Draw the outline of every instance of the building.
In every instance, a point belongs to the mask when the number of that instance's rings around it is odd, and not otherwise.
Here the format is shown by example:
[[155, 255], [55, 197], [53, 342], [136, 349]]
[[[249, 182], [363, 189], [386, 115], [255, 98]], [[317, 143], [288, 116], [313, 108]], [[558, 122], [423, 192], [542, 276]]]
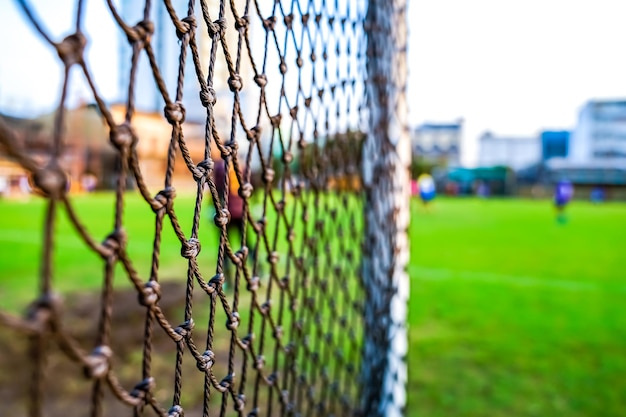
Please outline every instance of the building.
[[413, 157], [423, 158], [430, 161], [442, 163], [454, 166], [460, 164], [460, 150], [462, 138], [463, 126], [463, 120], [458, 120], [457, 122], [444, 124], [438, 123], [425, 123], [419, 126], [411, 132], [411, 142]]
[[541, 160], [544, 162], [553, 158], [565, 158], [569, 155], [570, 133], [571, 132], [562, 130], [558, 131], [545, 130], [540, 133], [541, 145]]
[[543, 177], [543, 183], [553, 183], [564, 178], [575, 184], [577, 197], [587, 198], [599, 190], [609, 199], [626, 199], [626, 100], [590, 100], [581, 109], [576, 127], [573, 131], [565, 154], [560, 157], [552, 158], [545, 161], [545, 173]]
[[495, 136], [490, 132], [486, 132], [479, 138], [479, 152], [478, 165], [481, 167], [506, 166], [516, 170], [520, 170], [538, 162], [541, 158], [541, 145], [537, 137], [507, 137]]
[[[143, 181], [151, 190], [159, 190], [163, 187], [165, 175], [167, 169], [169, 145], [171, 140], [172, 127], [161, 114], [137, 111], [133, 116], [132, 125], [137, 138], [136, 148], [139, 168], [142, 174]], [[185, 128], [185, 145], [192, 159], [197, 162], [204, 159], [204, 124], [186, 123]], [[192, 179], [181, 153], [177, 151], [172, 177], [176, 188], [180, 190], [196, 188], [196, 183]], [[124, 120], [126, 108], [121, 104], [112, 105], [110, 110], [115, 121], [121, 124]], [[215, 146], [211, 151], [213, 159], [219, 157], [219, 152]], [[114, 183], [109, 186], [114, 187]]]
[[[101, 181], [93, 186], [100, 188], [110, 187], [116, 164], [116, 155], [113, 148], [109, 143], [108, 131], [95, 105], [83, 105], [74, 109], [68, 109], [65, 114], [62, 142], [63, 151], [59, 159], [60, 165], [68, 176], [70, 191], [82, 191], [85, 175], [94, 175]], [[48, 113], [32, 119], [13, 117], [9, 115], [0, 115], [3, 121], [15, 136], [16, 146], [26, 151], [37, 163], [44, 165], [52, 152], [53, 135], [56, 113]], [[0, 149], [0, 194], [4, 196], [25, 194], [30, 193], [32, 185], [29, 172], [23, 168], [7, 153]]]
[[[67, 173], [71, 192], [88, 191], [95, 189], [113, 189], [117, 183], [120, 165], [119, 154], [111, 144], [109, 138], [109, 130], [95, 104], [90, 104], [66, 110], [62, 141], [62, 153], [59, 160], [62, 168]], [[172, 128], [160, 114], [137, 111], [133, 118], [133, 128], [138, 140], [135, 146], [139, 167], [146, 185], [156, 192], [162, 188], [168, 160], [168, 153]], [[52, 138], [56, 113], [48, 113], [33, 119], [21, 118], [0, 114], [0, 118], [11, 130], [15, 136], [17, 146], [42, 165], [49, 159], [52, 152]], [[0, 146], [0, 196], [19, 195], [28, 194], [33, 190], [29, 172], [23, 168]], [[198, 161], [204, 159], [204, 126], [199, 124], [188, 124], [185, 138], [187, 149], [193, 160]], [[179, 151], [177, 151], [173, 174], [177, 189], [197, 188]], [[120, 124], [124, 121], [126, 109], [124, 105], [114, 104], [109, 108], [115, 121]], [[214, 158], [220, 157], [217, 148], [213, 147], [211, 151]], [[130, 175], [128, 187], [134, 187], [134, 176]], [[87, 177], [92, 177], [91, 187], [87, 187], [85, 181]]]
[[[181, 45], [170, 16], [163, 2], [152, 2], [150, 18], [154, 25], [154, 32], [151, 38], [151, 43], [160, 73], [167, 86], [169, 97], [175, 101]], [[147, 55], [143, 50], [140, 55], [135, 81], [135, 106], [137, 110], [147, 113], [163, 114], [164, 102], [160, 92], [157, 87]], [[228, 81], [230, 75], [220, 43], [217, 52], [217, 58], [213, 66], [213, 85], [219, 105], [214, 107], [214, 116], [218, 129], [229, 128], [232, 113], [233, 93], [229, 90]], [[199, 96], [200, 87], [190, 49], [188, 50], [184, 70], [183, 97], [182, 102], [186, 111], [186, 121], [203, 125], [207, 116], [207, 111], [201, 104]], [[208, 35], [208, 30], [199, 6], [196, 10], [197, 33], [202, 34], [196, 38], [200, 62], [206, 80], [209, 71], [212, 42]], [[125, 101], [128, 94], [132, 50], [124, 34], [120, 32], [119, 51], [120, 75], [119, 86], [121, 94], [121, 101]], [[123, 19], [131, 25], [143, 20], [144, 4], [138, 1], [122, 0], [120, 7], [120, 12]], [[224, 17], [226, 25], [231, 29], [226, 31], [226, 42], [231, 53], [237, 51], [238, 39], [238, 31], [232, 30], [234, 24], [232, 15], [228, 12]], [[238, 69], [243, 83], [253, 82], [253, 73], [250, 64], [243, 59]], [[248, 110], [246, 105], [249, 100], [247, 90], [243, 89], [240, 93], [240, 99], [245, 116], [255, 114], [252, 108]], [[187, 5], [176, 1], [173, 5], [179, 18], [187, 16]]]
[[577, 185], [596, 186], [626, 186], [626, 159], [619, 161], [615, 160], [611, 161], [604, 161], [596, 159], [592, 161], [573, 163], [565, 159], [553, 159], [546, 163], [547, 168], [548, 182], [553, 183], [561, 179], [566, 179]]
[[591, 100], [584, 105], [579, 114], [578, 122], [572, 138], [571, 154], [569, 159], [573, 163], [588, 163], [602, 161], [626, 160], [626, 100]]

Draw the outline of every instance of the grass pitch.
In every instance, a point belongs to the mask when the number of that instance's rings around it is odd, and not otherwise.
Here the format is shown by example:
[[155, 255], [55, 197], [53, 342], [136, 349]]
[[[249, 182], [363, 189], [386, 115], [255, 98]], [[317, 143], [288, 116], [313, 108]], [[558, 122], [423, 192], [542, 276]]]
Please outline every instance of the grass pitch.
[[[421, 416], [622, 416], [626, 411], [626, 294], [626, 205], [573, 202], [567, 210], [567, 223], [558, 224], [549, 201], [440, 199], [427, 208], [412, 201], [410, 274], [411, 278], [408, 416]], [[45, 202], [39, 199], [24, 201], [0, 201], [0, 308], [19, 312], [36, 294]], [[58, 227], [54, 287], [63, 292], [101, 288], [103, 262], [86, 248], [60, 212]], [[143, 278], [148, 276], [155, 218], [148, 205], [137, 197], [128, 196], [126, 210], [130, 254]], [[113, 228], [113, 205], [110, 193], [76, 197], [76, 208], [92, 235], [102, 240]], [[161, 260], [161, 278], [185, 278], [186, 262], [179, 255], [180, 245], [166, 222]], [[193, 198], [179, 195], [175, 203], [182, 213], [192, 213]], [[207, 225], [211, 221], [203, 212], [202, 242], [218, 238]], [[202, 253], [203, 268], [214, 268], [214, 259]], [[189, 233], [191, 219], [180, 217], [184, 232]], [[122, 279], [115, 286], [129, 285]]]
[[623, 312], [626, 299], [626, 206], [622, 204], [593, 205], [575, 201], [567, 210], [567, 223], [558, 224], [549, 201], [467, 200], [438, 200], [426, 210], [414, 200], [411, 230], [411, 278], [408, 416], [622, 416], [626, 410], [626, 316]]

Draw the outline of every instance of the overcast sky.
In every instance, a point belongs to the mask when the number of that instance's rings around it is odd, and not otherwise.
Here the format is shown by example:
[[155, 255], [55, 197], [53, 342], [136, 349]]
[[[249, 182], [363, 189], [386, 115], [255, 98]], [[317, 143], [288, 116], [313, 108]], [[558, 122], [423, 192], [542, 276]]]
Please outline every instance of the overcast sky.
[[626, 98], [626, 0], [413, 0], [409, 7], [409, 52], [411, 121], [415, 124], [425, 121], [450, 121], [461, 117], [466, 121], [464, 162], [475, 161], [475, 139], [486, 130], [506, 136], [533, 136], [543, 128], [570, 128], [575, 125], [579, 108], [590, 98]]
[[[465, 124], [463, 162], [475, 162], [476, 138], [486, 130], [506, 136], [533, 136], [543, 128], [567, 129], [574, 126], [579, 108], [590, 98], [626, 98], [626, 0], [414, 0], [409, 2], [409, 71], [410, 122], [414, 126], [423, 122], [451, 122], [463, 117]], [[24, 21], [22, 16], [12, 0], [0, 0], [0, 111], [19, 113], [52, 110], [59, 94], [60, 67], [53, 51], [45, 46]], [[110, 35], [118, 32], [103, 1], [87, 1], [86, 25], [90, 37], [88, 61], [103, 95], [111, 101], [117, 94], [117, 47]], [[56, 39], [69, 32], [74, 1], [31, 1]], [[78, 82], [71, 93], [73, 97], [90, 97]]]

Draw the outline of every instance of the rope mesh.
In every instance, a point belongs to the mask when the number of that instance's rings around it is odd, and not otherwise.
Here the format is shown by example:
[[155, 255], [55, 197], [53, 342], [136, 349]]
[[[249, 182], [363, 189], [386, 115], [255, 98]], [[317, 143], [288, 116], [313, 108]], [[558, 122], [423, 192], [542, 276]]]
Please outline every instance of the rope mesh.
[[[33, 7], [19, 0], [27, 21], [57, 53], [65, 72], [47, 161], [36, 161], [0, 119], [0, 141], [6, 153], [32, 174], [33, 182], [47, 200], [45, 219], [39, 295], [23, 318], [0, 311], [0, 322], [28, 334], [32, 367], [29, 413], [33, 416], [45, 415], [46, 357], [53, 344], [84, 370], [91, 383], [91, 416], [102, 416], [105, 391], [110, 391], [136, 415], [182, 416], [186, 405], [185, 388], [190, 376], [182, 362], [192, 361], [203, 381], [202, 415], [354, 415], [359, 413], [364, 291], [360, 277], [363, 199], [360, 177], [361, 148], [368, 115], [365, 108], [365, 59], [366, 37], [363, 27], [367, 6], [363, 0], [190, 1], [186, 7], [168, 0], [156, 5], [147, 0], [139, 23], [126, 19], [123, 7], [107, 1], [112, 17], [130, 46], [123, 118], [118, 119], [103, 99], [85, 59], [86, 31], [82, 24], [83, 2], [77, 1], [74, 33], [59, 41], [51, 38]], [[62, 164], [67, 95], [71, 75], [82, 74], [110, 133], [110, 143], [119, 157], [112, 231], [103, 240], [87, 231], [95, 219], [79, 215], [67, 187], [67, 177]], [[91, 346], [81, 345], [64, 323], [53, 260], [58, 209], [64, 209], [81, 240], [103, 260], [103, 279], [97, 335]], [[143, 341], [141, 366], [135, 386], [124, 386], [112, 364], [117, 353], [111, 349], [114, 276], [130, 280], [145, 311]], [[155, 181], [142, 170], [138, 147], [147, 140], [133, 124], [139, 102], [140, 65], [149, 65], [151, 80], [160, 98], [171, 133], [161, 191], [150, 188]], [[161, 307], [160, 262], [162, 233], [170, 227], [175, 233], [187, 264], [183, 317], [168, 317]], [[145, 201], [145, 213], [154, 217], [152, 264], [147, 268], [131, 259], [126, 246], [134, 238], [125, 233], [125, 200], [130, 192], [139, 193]], [[155, 332], [164, 332], [175, 346], [174, 381], [154, 378], [151, 365]], [[195, 208], [192, 214], [175, 209], [174, 165], [183, 163], [187, 170], [185, 183], [195, 188]], [[157, 37], [177, 36], [178, 62], [174, 80], [162, 67]], [[204, 132], [202, 160], [195, 160], [186, 133], [200, 120]], [[219, 243], [202, 239], [204, 228], [218, 229]], [[154, 395], [157, 388], [169, 390], [171, 400], [161, 404]], [[201, 268], [198, 261], [203, 255], [215, 260], [211, 268]], [[243, 215], [237, 220], [232, 208], [239, 198]], [[157, 7], [165, 11], [166, 20], [152, 20]], [[191, 230], [184, 230], [179, 219], [191, 217]], [[208, 304], [208, 317], [195, 311]], [[211, 224], [206, 222], [206, 211], [215, 212]], [[228, 232], [235, 223], [236, 233]]]

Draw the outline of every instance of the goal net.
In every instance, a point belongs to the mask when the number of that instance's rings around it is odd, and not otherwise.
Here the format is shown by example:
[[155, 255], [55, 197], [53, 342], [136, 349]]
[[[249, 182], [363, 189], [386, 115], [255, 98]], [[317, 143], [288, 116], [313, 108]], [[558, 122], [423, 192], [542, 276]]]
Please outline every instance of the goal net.
[[[39, 34], [41, 41], [57, 52], [63, 75], [60, 97], [44, 156], [34, 154], [10, 125], [0, 119], [0, 156], [18, 163], [30, 176], [35, 191], [46, 200], [38, 296], [23, 317], [0, 310], [0, 322], [27, 335], [31, 373], [27, 397], [30, 416], [45, 416], [55, 376], [46, 371], [50, 350], [58, 350], [85, 372], [77, 384], [90, 384], [89, 407], [92, 416], [109, 415], [112, 401], [128, 408], [128, 415], [181, 416], [186, 415], [297, 415], [400, 415], [404, 407], [407, 279], [405, 268], [408, 254], [407, 149], [405, 119], [405, 5], [399, 1], [332, 0], [107, 1], [108, 14], [118, 29], [111, 37], [120, 41], [119, 56], [110, 61], [119, 71], [122, 98], [113, 104], [105, 99], [86, 56], [90, 28], [84, 22], [88, 2], [77, 0], [71, 34], [62, 39], [53, 38], [36, 6], [18, 0], [26, 24]], [[90, 344], [78, 339], [64, 316], [55, 257], [58, 221], [63, 211], [83, 244], [100, 257], [102, 275], [94, 337]], [[77, 171], [68, 160], [69, 87], [83, 82], [106, 129], [108, 145], [90, 158], [99, 162]], [[117, 306], [113, 288], [125, 280], [136, 291], [141, 323], [128, 331], [141, 335], [142, 344], [132, 347], [136, 361], [125, 365], [118, 356], [114, 316]], [[98, 218], [76, 209], [75, 184], [85, 178], [111, 190], [107, 196], [114, 210], [111, 219]], [[128, 248], [136, 237], [129, 231], [128, 200], [137, 196], [141, 197], [141, 217], [150, 218], [151, 262], [135, 259]], [[174, 277], [163, 273], [164, 235], [174, 233], [183, 264]], [[169, 278], [181, 282], [181, 309], [166, 309], [161, 305]], [[165, 377], [152, 364], [161, 353], [157, 338], [166, 338], [174, 354]], [[105, 237], [91, 232], [97, 222], [112, 224]], [[183, 195], [194, 202], [191, 206], [176, 203]]]

